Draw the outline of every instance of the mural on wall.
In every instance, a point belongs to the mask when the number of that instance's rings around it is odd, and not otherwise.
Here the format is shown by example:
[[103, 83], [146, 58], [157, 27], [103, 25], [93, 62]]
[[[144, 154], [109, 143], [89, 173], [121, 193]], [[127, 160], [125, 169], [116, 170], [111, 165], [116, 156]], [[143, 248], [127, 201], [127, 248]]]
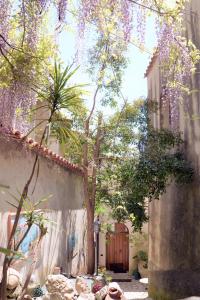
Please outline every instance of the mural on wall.
[[74, 232], [70, 234], [67, 239], [67, 246], [68, 252], [67, 250], [68, 254], [68, 261], [72, 260], [78, 253], [76, 252], [75, 251], [76, 246], [78, 241], [78, 239], [75, 233]]
[[[22, 266], [25, 259], [27, 264], [27, 259], [28, 257], [28, 261], [32, 261], [33, 255], [34, 257], [34, 252], [39, 236], [39, 229], [37, 225], [33, 224], [30, 230], [25, 238], [22, 242], [20, 246], [18, 252], [22, 253], [22, 258], [20, 259], [15, 260], [13, 263], [15, 266], [18, 265]], [[27, 221], [24, 215], [20, 216], [14, 239], [14, 243], [16, 246], [19, 241], [20, 241], [27, 229]], [[15, 215], [16, 214], [11, 214], [8, 220], [9, 224], [8, 223], [9, 232], [11, 232], [12, 227], [14, 223]]]

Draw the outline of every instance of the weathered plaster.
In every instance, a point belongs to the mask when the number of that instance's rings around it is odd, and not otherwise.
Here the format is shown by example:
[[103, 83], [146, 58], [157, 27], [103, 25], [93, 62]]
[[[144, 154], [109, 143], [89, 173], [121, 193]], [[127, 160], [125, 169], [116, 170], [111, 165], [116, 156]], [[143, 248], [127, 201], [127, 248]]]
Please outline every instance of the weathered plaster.
[[[86, 245], [85, 241], [86, 227], [86, 214], [83, 205], [84, 199], [83, 178], [80, 172], [77, 172], [75, 167], [71, 170], [66, 167], [60, 166], [55, 161], [39, 155], [39, 169], [36, 168], [34, 177], [30, 186], [28, 195], [32, 202], [36, 202], [42, 198], [51, 196], [48, 200], [44, 202], [37, 208], [42, 209], [48, 220], [47, 224], [48, 230], [42, 242], [38, 263], [36, 267], [37, 274], [41, 281], [45, 280], [47, 275], [52, 272], [55, 266], [61, 267], [64, 272], [76, 274], [77, 272], [84, 273], [86, 269], [86, 260], [85, 253]], [[0, 134], [0, 184], [9, 187], [8, 189], [0, 189], [0, 243], [1, 247], [6, 247], [8, 232], [8, 217], [10, 213], [14, 213], [16, 209], [6, 201], [17, 205], [11, 194], [19, 198], [23, 188], [29, 177], [34, 163], [36, 153], [32, 150], [24, 146], [19, 139], [15, 139], [9, 136]], [[29, 259], [25, 265], [17, 262], [17, 267], [23, 274], [27, 273]], [[3, 254], [0, 254], [0, 266], [3, 261]], [[73, 167], [70, 164], [69, 168]]]
[[[200, 296], [200, 217], [200, 140], [200, 96], [199, 92], [194, 92], [179, 105], [180, 110], [179, 129], [182, 133], [184, 141], [183, 151], [195, 170], [195, 178], [193, 183], [185, 186], [179, 187], [172, 183], [167, 189], [166, 193], [162, 196], [160, 200], [153, 200], [149, 205], [149, 213], [150, 217], [149, 226], [149, 263], [150, 277], [149, 292], [153, 299], [159, 300], [164, 299], [170, 299], [170, 300], [192, 296]], [[187, 34], [195, 42], [197, 46], [200, 46], [199, 23], [200, 5], [200, 0], [192, 0], [190, 5], [187, 9]], [[160, 97], [160, 85], [159, 64], [158, 59], [151, 68], [147, 77], [148, 83], [149, 98], [159, 101]], [[155, 128], [160, 128], [160, 124], [164, 127], [169, 128], [169, 112], [167, 106], [163, 113], [163, 118], [162, 123], [158, 109], [158, 113], [151, 116], [152, 122]], [[198, 65], [197, 75], [193, 76], [191, 80], [191, 85], [192, 89], [196, 90], [200, 88], [200, 70]]]
[[[53, 209], [79, 209], [83, 207], [83, 178], [74, 172], [59, 166], [54, 162], [39, 156], [39, 172], [38, 177], [35, 175], [30, 186], [29, 192], [29, 196], [33, 201], [37, 201], [43, 197], [51, 196], [48, 201], [43, 204], [43, 208], [50, 207]], [[0, 183], [10, 187], [9, 191], [15, 195], [17, 195], [19, 191], [21, 191], [30, 175], [35, 156], [34, 152], [27, 150], [17, 141], [8, 139], [0, 134]], [[6, 193], [4, 194], [0, 193], [0, 211], [6, 211], [8, 210], [13, 211], [13, 209], [5, 200], [13, 201], [12, 197]], [[33, 189], [34, 189], [34, 193], [32, 194]]]

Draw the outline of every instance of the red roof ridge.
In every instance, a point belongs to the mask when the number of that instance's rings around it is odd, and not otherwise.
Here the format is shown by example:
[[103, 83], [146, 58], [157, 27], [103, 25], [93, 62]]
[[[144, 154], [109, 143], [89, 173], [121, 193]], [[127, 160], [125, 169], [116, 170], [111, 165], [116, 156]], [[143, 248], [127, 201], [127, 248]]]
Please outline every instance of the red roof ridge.
[[31, 138], [24, 135], [19, 131], [17, 130], [13, 130], [1, 127], [0, 132], [2, 134], [6, 136], [10, 136], [11, 138], [19, 140], [25, 144], [26, 148], [27, 148], [37, 153], [41, 156], [45, 158], [49, 159], [54, 162], [60, 166], [65, 168], [73, 172], [76, 172], [83, 176], [83, 172], [82, 168], [72, 163], [71, 163], [63, 157], [55, 153], [50, 149], [43, 145], [35, 141]]

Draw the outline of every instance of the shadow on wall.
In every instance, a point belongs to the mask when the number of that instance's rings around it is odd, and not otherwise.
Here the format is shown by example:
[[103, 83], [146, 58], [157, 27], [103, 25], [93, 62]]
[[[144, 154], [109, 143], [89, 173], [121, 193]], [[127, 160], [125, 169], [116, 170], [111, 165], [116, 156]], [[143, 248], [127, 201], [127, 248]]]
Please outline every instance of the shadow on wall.
[[78, 210], [76, 211], [72, 210], [70, 211], [66, 211], [62, 212], [62, 221], [61, 219], [62, 229], [60, 245], [60, 250], [58, 260], [59, 265], [61, 268], [62, 272], [68, 275], [84, 274], [86, 270], [86, 259], [85, 255], [86, 243], [85, 245], [86, 237], [86, 227], [85, 220], [86, 212], [83, 210]]

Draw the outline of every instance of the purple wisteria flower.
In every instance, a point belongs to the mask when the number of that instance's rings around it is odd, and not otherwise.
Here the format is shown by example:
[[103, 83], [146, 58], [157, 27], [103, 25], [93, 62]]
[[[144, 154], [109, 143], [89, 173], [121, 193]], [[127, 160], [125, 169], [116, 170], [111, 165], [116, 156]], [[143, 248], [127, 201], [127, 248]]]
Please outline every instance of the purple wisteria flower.
[[66, 14], [67, 4], [67, 0], [59, 0], [57, 5], [58, 17], [58, 18], [60, 22], [64, 22], [65, 20]]
[[173, 129], [177, 129], [178, 120], [179, 116], [179, 108], [180, 100], [183, 98], [185, 89], [189, 84], [191, 76], [191, 71], [194, 65], [190, 54], [190, 50], [187, 44], [186, 39], [182, 37], [181, 29], [177, 27], [173, 24], [168, 25], [165, 21], [160, 27], [158, 45], [159, 54], [159, 58], [161, 65], [162, 83], [165, 87], [165, 94], [164, 101], [168, 101], [171, 109], [171, 125]]

